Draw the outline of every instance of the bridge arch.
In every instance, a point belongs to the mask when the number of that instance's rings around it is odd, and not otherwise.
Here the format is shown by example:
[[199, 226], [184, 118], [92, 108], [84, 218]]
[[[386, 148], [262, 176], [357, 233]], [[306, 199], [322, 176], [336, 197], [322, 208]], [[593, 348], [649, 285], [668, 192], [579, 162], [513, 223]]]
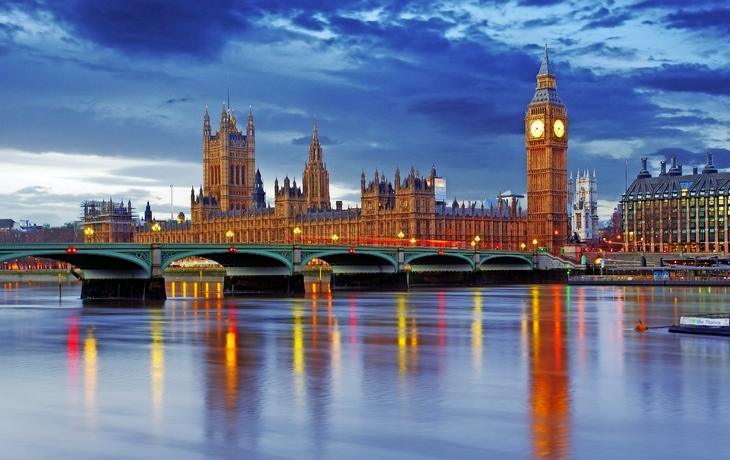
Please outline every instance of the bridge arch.
[[[111, 251], [103, 249], [80, 247], [69, 245], [47, 244], [49, 245], [36, 245], [18, 250], [17, 245], [11, 251], [5, 252], [0, 245], [0, 262], [27, 257], [40, 257], [65, 262], [82, 270], [85, 279], [121, 278], [145, 279], [150, 277], [152, 272], [151, 261], [151, 251], [142, 249], [138, 250], [131, 248], [128, 252]], [[69, 252], [70, 248], [74, 252]]]
[[301, 262], [302, 266], [314, 259], [319, 259], [328, 263], [332, 268], [333, 274], [346, 273], [395, 273], [398, 271], [397, 256], [397, 251], [390, 252], [358, 249], [353, 252], [348, 248], [338, 248], [338, 249], [309, 252], [302, 252], [302, 258]]
[[517, 254], [495, 254], [484, 257], [480, 262], [480, 270], [533, 270], [533, 261], [531, 257]]
[[231, 252], [229, 246], [217, 248], [209, 248], [194, 250], [184, 250], [177, 252], [171, 251], [163, 252], [163, 260], [161, 264], [162, 271], [173, 262], [190, 257], [199, 257], [215, 261], [226, 269], [226, 274], [231, 276], [260, 275], [291, 275], [293, 272], [292, 251], [270, 251], [253, 248], [236, 248], [236, 252]]
[[441, 254], [437, 253], [431, 253], [407, 254], [404, 261], [405, 265], [410, 265], [412, 272], [453, 272], [457, 271], [461, 272], [474, 270], [474, 262], [472, 256], [460, 253], [451, 253], [445, 252]]

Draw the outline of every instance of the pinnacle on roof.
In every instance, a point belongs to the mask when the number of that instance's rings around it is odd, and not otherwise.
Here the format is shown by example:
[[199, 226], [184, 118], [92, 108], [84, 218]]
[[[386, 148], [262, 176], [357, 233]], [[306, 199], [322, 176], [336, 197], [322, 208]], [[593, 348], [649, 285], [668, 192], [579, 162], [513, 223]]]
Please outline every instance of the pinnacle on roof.
[[316, 115], [314, 115], [314, 124], [313, 129], [312, 140], [318, 140], [318, 135], [317, 124]]
[[547, 43], [545, 43], [544, 57], [540, 70], [538, 74], [549, 75], [555, 75], [554, 72], [553, 68], [549, 60], [549, 57]]

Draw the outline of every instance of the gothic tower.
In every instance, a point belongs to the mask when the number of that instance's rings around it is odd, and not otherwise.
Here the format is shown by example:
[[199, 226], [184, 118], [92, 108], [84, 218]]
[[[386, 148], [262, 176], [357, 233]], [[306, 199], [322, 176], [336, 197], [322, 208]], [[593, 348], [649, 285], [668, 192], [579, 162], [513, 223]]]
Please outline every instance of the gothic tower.
[[543, 62], [537, 77], [537, 86], [534, 96], [527, 109], [525, 120], [525, 127], [527, 158], [528, 241], [537, 240], [537, 246], [546, 247], [552, 252], [557, 252], [566, 242], [568, 230], [567, 201], [567, 163], [568, 125], [567, 112], [557, 93], [556, 78], [549, 57], [546, 43]]
[[310, 209], [331, 209], [329, 189], [329, 175], [322, 157], [323, 150], [320, 143], [318, 136], [316, 117], [315, 116], [312, 138], [309, 150], [309, 160], [305, 167], [302, 184], [302, 192], [307, 200], [307, 207]]
[[248, 116], [245, 133], [237, 128], [237, 122], [234, 112], [226, 107], [224, 102], [219, 128], [213, 135], [207, 108], [204, 116], [203, 137], [204, 195], [208, 197], [215, 197], [222, 211], [246, 209], [254, 203], [255, 181], [255, 129], [251, 108]]

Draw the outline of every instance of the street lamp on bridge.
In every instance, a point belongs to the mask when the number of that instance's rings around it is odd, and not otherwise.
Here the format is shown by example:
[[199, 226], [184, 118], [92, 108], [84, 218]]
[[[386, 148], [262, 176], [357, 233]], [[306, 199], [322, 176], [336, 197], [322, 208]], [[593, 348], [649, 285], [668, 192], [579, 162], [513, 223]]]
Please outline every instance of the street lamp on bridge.
[[298, 244], [300, 235], [301, 234], [301, 230], [298, 226], [293, 229], [295, 245], [296, 244]]
[[537, 251], [537, 243], [538, 243], [537, 239], [533, 239], [532, 243], [533, 245], [533, 253], [536, 253]]
[[154, 234], [154, 242], [157, 243], [159, 242], [158, 237], [161, 230], [161, 228], [160, 224], [155, 221], [152, 222], [151, 229]]
[[93, 228], [91, 226], [87, 226], [84, 231], [85, 234], [87, 238], [87, 243], [91, 243], [91, 238], [94, 232]]
[[333, 244], [336, 244], [339, 237], [335, 234], [332, 235], [332, 240]]
[[412, 237], [410, 240], [411, 245], [415, 245], [416, 244], [416, 240], [415, 237]]
[[234, 235], [234, 233], [232, 230], [228, 230], [225, 235], [227, 237], [228, 243], [231, 243]]
[[397, 235], [399, 239], [400, 245], [402, 248], [402, 241], [405, 235], [402, 230]]

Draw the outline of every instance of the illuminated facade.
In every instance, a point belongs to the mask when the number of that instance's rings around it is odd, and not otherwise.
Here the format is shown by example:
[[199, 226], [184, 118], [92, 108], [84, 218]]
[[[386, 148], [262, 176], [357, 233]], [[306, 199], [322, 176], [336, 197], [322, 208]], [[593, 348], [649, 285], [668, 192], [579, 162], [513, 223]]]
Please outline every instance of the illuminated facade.
[[730, 188], [730, 173], [720, 173], [714, 165], [712, 153], [707, 153], [707, 163], [701, 173], [694, 167], [691, 175], [683, 175], [681, 164], [676, 164], [676, 156], [671, 156], [670, 167], [667, 172], [665, 160], [661, 162], [660, 174], [654, 178], [647, 169], [647, 159], [642, 157], [642, 168], [621, 199], [621, 212], [624, 242], [623, 247], [625, 251], [670, 252], [705, 252], [728, 251], [728, 224], [727, 219]]
[[525, 119], [525, 128], [527, 159], [527, 199], [529, 208], [528, 219], [528, 238], [537, 240], [537, 244], [554, 252], [564, 245], [568, 232], [567, 199], [567, 163], [568, 125], [567, 112], [557, 93], [556, 77], [550, 63], [546, 44], [543, 63], [537, 76], [537, 85], [534, 96], [528, 107]]
[[438, 176], [434, 166], [424, 176], [413, 168], [404, 176], [397, 168], [392, 181], [377, 171], [370, 181], [364, 171], [361, 176], [361, 201], [359, 206], [344, 208], [339, 200], [332, 208], [329, 190], [329, 177], [315, 119], [309, 154], [300, 185], [286, 177], [274, 183], [274, 205], [267, 204], [262, 180], [255, 163], [255, 129], [253, 113], [249, 111], [245, 128], [239, 130], [234, 112], [224, 105], [218, 130], [213, 134], [207, 108], [203, 120], [203, 185], [198, 192], [191, 190], [191, 219], [153, 223], [149, 220], [131, 230], [130, 239], [142, 243], [272, 243], [287, 244], [330, 243], [348, 245], [391, 245], [407, 244], [485, 249], [517, 250], [534, 247], [533, 240], [555, 252], [564, 244], [568, 232], [566, 154], [568, 129], [566, 111], [557, 94], [555, 79], [546, 50], [537, 78], [537, 87], [525, 119], [526, 134], [529, 217], [515, 196], [498, 198], [495, 204], [445, 202], [445, 179]]
[[[252, 171], [256, 163], [247, 160], [255, 158], [253, 113], [249, 112], [246, 136], [237, 130], [234, 116], [225, 111], [221, 114], [221, 128], [214, 136], [210, 132], [210, 120], [206, 110], [204, 118], [204, 185], [197, 194], [191, 190], [191, 221], [175, 222], [160, 222], [160, 231], [154, 232], [149, 222], [135, 229], [134, 237], [136, 242], [225, 243], [279, 243], [288, 244], [329, 243], [349, 245], [388, 245], [407, 244], [468, 247], [479, 236], [479, 248], [517, 250], [528, 244], [526, 233], [526, 216], [516, 199], [498, 201], [497, 205], [486, 208], [482, 205], [453, 202], [450, 206], [438, 200], [436, 192], [444, 187], [445, 182], [432, 166], [428, 175], [422, 175], [413, 168], [403, 178], [397, 168], [392, 182], [376, 171], [374, 179], [367, 181], [364, 171], [361, 176], [361, 207], [344, 208], [339, 200], [332, 208], [329, 193], [329, 177], [315, 122], [301, 186], [287, 177], [281, 183], [276, 179], [274, 186], [274, 206], [266, 205], [260, 172], [256, 172], [251, 189], [239, 182], [246, 171]], [[218, 148], [205, 147], [214, 140], [221, 146], [226, 136], [240, 144], [238, 153], [225, 155]]]

